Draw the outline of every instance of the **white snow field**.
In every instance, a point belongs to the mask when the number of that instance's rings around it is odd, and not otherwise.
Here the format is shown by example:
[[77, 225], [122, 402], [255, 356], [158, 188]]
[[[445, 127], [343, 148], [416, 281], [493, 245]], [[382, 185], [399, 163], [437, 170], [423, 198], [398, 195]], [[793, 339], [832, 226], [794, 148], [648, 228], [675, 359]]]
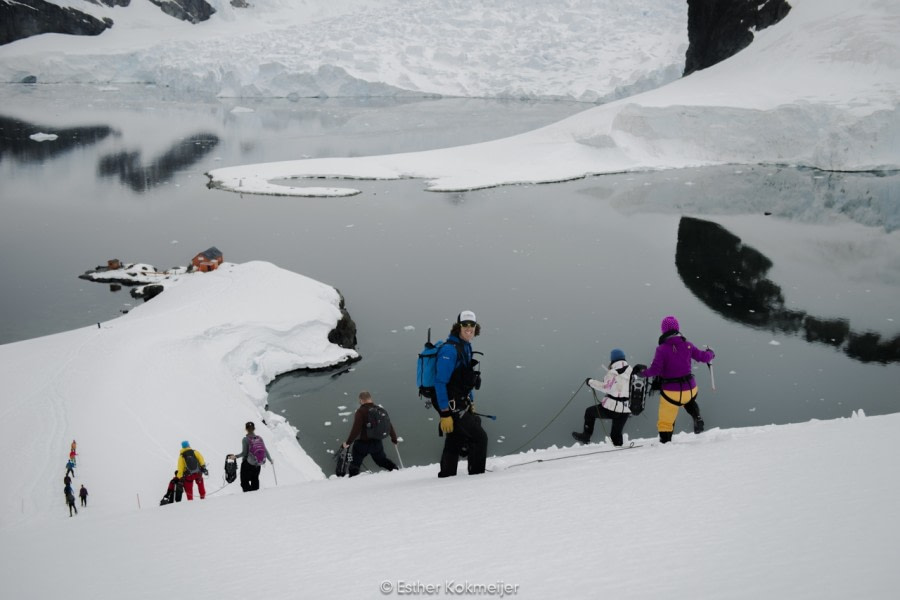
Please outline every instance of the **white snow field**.
[[148, 83], [193, 93], [235, 97], [404, 96], [447, 96], [519, 98], [554, 97], [590, 102], [613, 99], [681, 77], [687, 45], [687, 3], [683, 0], [642, 0], [624, 3], [613, 0], [483, 0], [476, 3], [450, 0], [255, 0], [249, 9], [233, 8], [228, 0], [208, 0], [217, 11], [209, 20], [194, 26], [165, 15], [147, 0], [134, 0], [130, 6], [110, 8], [75, 0], [55, 0], [101, 18], [113, 18], [114, 26], [97, 37], [76, 37], [52, 34], [28, 38], [0, 47], [0, 81], [18, 81], [30, 74], [43, 83]]

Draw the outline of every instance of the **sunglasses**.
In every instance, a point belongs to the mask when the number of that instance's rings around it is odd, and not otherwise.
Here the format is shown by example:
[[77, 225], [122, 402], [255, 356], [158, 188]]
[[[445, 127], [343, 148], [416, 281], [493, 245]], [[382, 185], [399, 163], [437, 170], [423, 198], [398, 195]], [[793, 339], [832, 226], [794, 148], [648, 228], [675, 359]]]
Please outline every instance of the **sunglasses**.
[[467, 320], [468, 321], [461, 321], [460, 323], [461, 327], [472, 328], [476, 327], [476, 322]]

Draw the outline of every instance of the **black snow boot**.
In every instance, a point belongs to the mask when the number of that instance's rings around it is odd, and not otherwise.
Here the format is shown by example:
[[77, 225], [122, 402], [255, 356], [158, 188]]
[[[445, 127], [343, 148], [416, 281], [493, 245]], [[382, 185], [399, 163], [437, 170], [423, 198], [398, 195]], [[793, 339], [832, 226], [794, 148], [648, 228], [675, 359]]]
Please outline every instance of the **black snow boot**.
[[698, 415], [694, 420], [694, 434], [701, 434], [704, 430], [704, 420]]
[[661, 443], [664, 444], [670, 442], [672, 438], [673, 432], [659, 432], [659, 438]]
[[590, 436], [580, 432], [572, 432], [572, 437], [577, 441], [582, 444], [586, 444], [590, 443]]

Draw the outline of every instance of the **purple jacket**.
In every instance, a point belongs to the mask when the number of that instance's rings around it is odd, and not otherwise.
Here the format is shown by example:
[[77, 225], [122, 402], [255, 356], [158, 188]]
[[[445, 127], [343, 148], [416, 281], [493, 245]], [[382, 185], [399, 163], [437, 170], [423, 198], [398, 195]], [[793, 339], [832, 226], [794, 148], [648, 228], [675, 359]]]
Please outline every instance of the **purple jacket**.
[[712, 350], [702, 351], [688, 341], [679, 332], [670, 332], [661, 336], [652, 364], [640, 374], [645, 377], [658, 376], [664, 379], [674, 379], [688, 377], [684, 381], [662, 382], [662, 389], [671, 390], [691, 389], [696, 386], [691, 369], [691, 360], [706, 363], [711, 362], [715, 356]]

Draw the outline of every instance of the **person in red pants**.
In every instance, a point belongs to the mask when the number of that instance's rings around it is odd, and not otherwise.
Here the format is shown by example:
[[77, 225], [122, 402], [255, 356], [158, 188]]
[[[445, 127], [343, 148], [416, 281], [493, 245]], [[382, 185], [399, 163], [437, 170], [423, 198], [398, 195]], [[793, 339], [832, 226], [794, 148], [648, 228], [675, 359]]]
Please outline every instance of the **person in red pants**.
[[193, 483], [196, 482], [200, 497], [200, 499], [204, 499], [206, 494], [203, 476], [208, 474], [205, 460], [200, 452], [191, 448], [188, 441], [182, 441], [182, 450], [180, 451], [176, 476], [184, 481], [184, 490], [188, 501], [193, 500]]

